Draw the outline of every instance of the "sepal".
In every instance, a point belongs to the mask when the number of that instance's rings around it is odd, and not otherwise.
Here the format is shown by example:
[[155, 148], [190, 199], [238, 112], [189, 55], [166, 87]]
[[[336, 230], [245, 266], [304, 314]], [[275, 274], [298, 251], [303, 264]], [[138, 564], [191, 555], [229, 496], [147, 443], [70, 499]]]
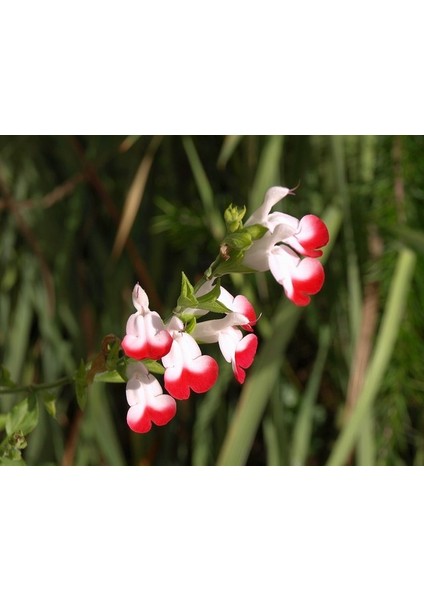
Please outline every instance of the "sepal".
[[186, 312], [188, 313], [181, 313], [177, 316], [183, 323], [184, 327], [184, 331], [187, 333], [191, 333], [194, 329], [196, 326], [196, 322], [197, 322], [196, 318], [193, 314]]
[[255, 224], [247, 227], [245, 227], [245, 231], [250, 235], [252, 241], [255, 241], [260, 239], [269, 231], [267, 227], [264, 226], [259, 224]]
[[202, 310], [209, 311], [221, 314], [229, 313], [229, 310], [223, 303], [218, 300], [221, 292], [221, 289], [219, 281], [217, 281], [210, 291], [203, 295], [197, 298], [198, 304], [197, 308]]

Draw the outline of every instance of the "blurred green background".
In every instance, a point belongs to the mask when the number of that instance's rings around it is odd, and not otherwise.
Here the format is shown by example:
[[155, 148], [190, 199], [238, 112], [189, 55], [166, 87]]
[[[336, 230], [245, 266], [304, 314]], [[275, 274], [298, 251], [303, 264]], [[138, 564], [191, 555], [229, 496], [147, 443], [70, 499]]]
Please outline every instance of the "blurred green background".
[[[424, 376], [423, 357], [424, 307], [424, 136], [4, 136], [0, 138], [0, 449], [2, 464], [65, 465], [424, 465]], [[204, 348], [221, 363], [219, 382], [205, 395], [178, 402], [177, 417], [165, 427], [155, 427], [144, 436], [131, 432], [126, 425], [125, 383], [92, 383], [85, 402], [77, 402], [74, 386], [60, 379], [73, 376], [80, 365], [98, 355], [105, 335], [124, 336], [127, 317], [132, 313], [131, 290], [138, 280], [150, 297], [150, 307], [166, 318], [177, 302], [182, 269], [194, 284], [216, 256], [224, 233], [223, 212], [230, 203], [248, 207], [247, 216], [260, 204], [270, 185], [298, 186], [295, 196], [286, 197], [276, 208], [299, 217], [311, 212], [322, 217], [330, 229], [331, 241], [324, 255], [326, 285], [306, 309], [292, 306], [270, 274], [227, 277], [221, 282], [230, 292], [246, 294], [261, 315], [256, 329], [261, 341], [257, 356], [243, 387], [235, 382], [230, 367], [212, 345]], [[19, 420], [18, 409], [24, 401], [33, 422]], [[23, 436], [11, 439], [14, 423]]]

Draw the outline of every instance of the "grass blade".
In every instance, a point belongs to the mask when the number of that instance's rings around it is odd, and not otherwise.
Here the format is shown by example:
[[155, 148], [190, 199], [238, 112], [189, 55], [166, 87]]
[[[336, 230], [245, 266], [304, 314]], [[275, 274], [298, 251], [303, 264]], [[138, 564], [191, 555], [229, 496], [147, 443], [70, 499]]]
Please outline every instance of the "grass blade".
[[280, 164], [283, 146], [283, 136], [270, 136], [266, 141], [260, 157], [254, 180], [252, 185], [249, 202], [249, 214], [251, 214], [259, 207], [263, 200], [264, 194], [269, 187], [279, 184], [284, 185], [280, 180]]
[[337, 185], [337, 190], [340, 197], [342, 207], [344, 214], [344, 231], [347, 260], [347, 269], [348, 289], [350, 301], [349, 308], [351, 338], [353, 342], [352, 347], [355, 348], [356, 334], [359, 330], [360, 325], [362, 301], [361, 285], [352, 219], [350, 198], [346, 176], [345, 153], [344, 141], [343, 136], [332, 136], [332, 142], [334, 169]]
[[224, 235], [224, 222], [214, 203], [214, 197], [213, 190], [202, 164], [194, 143], [191, 137], [187, 136], [183, 138], [183, 145], [187, 155], [198, 190], [203, 206], [204, 211], [208, 218], [213, 236], [216, 240], [221, 241]]
[[284, 353], [299, 320], [302, 310], [282, 300], [280, 305], [273, 319], [274, 335], [264, 344], [244, 385], [233, 420], [229, 428], [218, 458], [218, 465], [242, 465], [246, 462], [257, 430], [268, 402], [269, 396], [278, 377], [284, 357]]
[[316, 398], [317, 397], [326, 360], [331, 340], [330, 329], [327, 325], [320, 330], [319, 348], [311, 374], [302, 399], [300, 408], [293, 432], [292, 450], [291, 465], [304, 465], [307, 461], [311, 438], [313, 423], [313, 411]]
[[368, 371], [366, 375], [363, 387], [349, 421], [343, 428], [336, 442], [328, 461], [328, 465], [343, 465], [353, 448], [364, 419], [379, 390], [393, 351], [398, 334], [413, 276], [416, 262], [416, 254], [409, 249], [403, 247], [399, 254], [387, 301], [385, 310]]
[[112, 256], [114, 260], [118, 259], [127, 241], [138, 212], [143, 196], [144, 191], [156, 151], [160, 144], [163, 136], [154, 136], [149, 145], [146, 152], [141, 161], [133, 180], [127, 195], [118, 229], [116, 235], [112, 251]]
[[236, 148], [240, 142], [243, 136], [239, 135], [227, 135], [224, 139], [221, 149], [220, 153], [217, 160], [217, 166], [219, 169], [223, 169], [233, 154]]
[[94, 434], [100, 449], [106, 460], [108, 465], [115, 466], [121, 466], [127, 464], [121, 447], [119, 441], [113, 418], [111, 409], [107, 400], [104, 384], [100, 383], [96, 383], [89, 388], [89, 400], [86, 418], [90, 418], [92, 423]]

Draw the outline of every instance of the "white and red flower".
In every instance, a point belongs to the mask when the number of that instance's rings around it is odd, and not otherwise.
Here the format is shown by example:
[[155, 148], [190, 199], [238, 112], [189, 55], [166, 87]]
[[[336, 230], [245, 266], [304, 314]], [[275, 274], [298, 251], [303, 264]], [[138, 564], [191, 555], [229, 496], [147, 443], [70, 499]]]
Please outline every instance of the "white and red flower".
[[218, 375], [218, 365], [212, 357], [203, 355], [195, 339], [189, 334], [185, 332], [183, 322], [175, 315], [170, 321], [167, 328], [173, 339], [172, 345], [169, 353], [162, 357], [162, 363], [165, 368], [164, 383], [166, 390], [175, 398], [182, 400], [188, 399], [192, 390], [197, 393], [203, 393], [209, 390], [216, 382]]
[[127, 401], [130, 407], [127, 414], [127, 422], [129, 427], [134, 431], [138, 433], [146, 433], [151, 429], [152, 423], [159, 426], [167, 424], [176, 414], [176, 400], [168, 394], [164, 394], [162, 388], [157, 380], [147, 369], [141, 361], [128, 365], [127, 372], [128, 379], [126, 387], [126, 391]]
[[321, 219], [313, 215], [307, 215], [299, 220], [292, 216], [279, 212], [270, 212], [272, 207], [279, 201], [291, 192], [288, 188], [278, 187], [272, 187], [267, 191], [263, 203], [246, 222], [246, 226], [258, 224], [265, 226], [268, 230], [263, 237], [255, 241], [245, 253], [243, 262], [247, 266], [258, 271], [265, 271], [270, 270], [275, 278], [283, 287], [288, 298], [298, 305], [303, 306], [309, 304], [310, 296], [320, 291], [324, 282], [324, 270], [317, 258], [323, 254], [321, 248], [329, 242], [329, 234], [326, 226]]
[[244, 330], [253, 331], [253, 325], [255, 325], [257, 321], [257, 317], [254, 309], [252, 305], [246, 297], [242, 295], [238, 295], [234, 297], [224, 288], [221, 285], [220, 290], [220, 294], [218, 300], [226, 307], [233, 312], [240, 314], [247, 318], [248, 322], [241, 325]]
[[244, 370], [251, 366], [255, 356], [258, 343], [257, 336], [251, 333], [244, 337], [240, 327], [248, 331], [253, 331], [252, 325], [256, 324], [257, 318], [253, 307], [246, 297], [242, 295], [234, 297], [221, 286], [220, 290], [219, 301], [232, 311], [223, 318], [210, 320], [196, 324], [193, 334], [198, 341], [205, 343], [217, 343], [226, 361], [231, 363], [234, 374], [239, 383], [243, 383], [246, 375]]
[[154, 360], [159, 359], [169, 352], [173, 341], [171, 336], [165, 328], [163, 321], [157, 312], [149, 310], [149, 303], [148, 296], [138, 283], [133, 290], [132, 298], [136, 312], [128, 318], [126, 329], [126, 334], [122, 342], [122, 347], [126, 355], [137, 360], [141, 360], [147, 358]]
[[222, 318], [205, 321], [197, 324], [192, 335], [200, 342], [205, 343], [215, 343], [217, 342], [224, 357], [227, 362], [231, 363], [234, 374], [239, 383], [243, 383], [245, 379], [245, 369], [251, 366], [256, 353], [258, 341], [256, 334], [250, 333], [244, 337], [242, 332], [239, 327], [244, 327], [249, 326], [249, 319], [240, 313], [230, 313]]

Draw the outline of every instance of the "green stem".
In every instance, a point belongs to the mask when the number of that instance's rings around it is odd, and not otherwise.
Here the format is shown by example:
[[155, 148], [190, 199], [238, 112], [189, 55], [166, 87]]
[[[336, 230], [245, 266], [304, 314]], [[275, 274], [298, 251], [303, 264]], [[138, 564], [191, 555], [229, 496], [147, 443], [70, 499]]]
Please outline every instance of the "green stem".
[[73, 377], [65, 376], [55, 381], [50, 383], [36, 384], [31, 384], [23, 386], [10, 387], [4, 388], [0, 388], [0, 395], [5, 394], [11, 394], [27, 392], [45, 390], [63, 386], [64, 385], [72, 383]]

